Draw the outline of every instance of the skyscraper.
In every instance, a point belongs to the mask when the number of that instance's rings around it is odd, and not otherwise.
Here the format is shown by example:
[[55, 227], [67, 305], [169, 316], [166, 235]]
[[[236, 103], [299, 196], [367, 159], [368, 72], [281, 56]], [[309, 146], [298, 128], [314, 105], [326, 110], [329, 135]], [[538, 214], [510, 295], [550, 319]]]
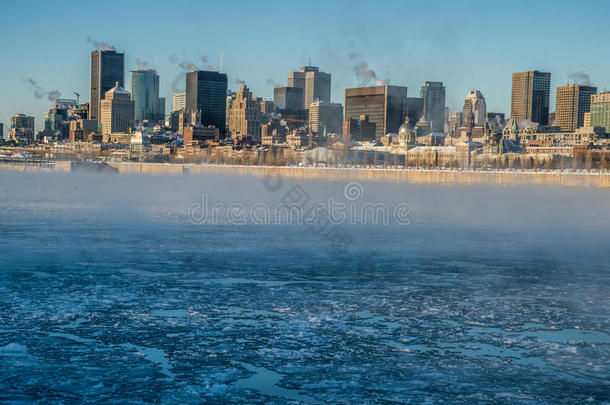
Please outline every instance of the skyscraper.
[[303, 89], [303, 105], [305, 109], [308, 109], [311, 103], [318, 100], [323, 101], [330, 102], [331, 94], [331, 75], [328, 73], [320, 72], [318, 67], [309, 65], [301, 67], [300, 72], [288, 72], [288, 87], [295, 87]]
[[131, 80], [131, 97], [134, 102], [135, 111], [134, 118], [136, 124], [145, 120], [151, 121], [155, 121], [159, 120], [159, 77], [156, 70], [137, 70], [131, 71], [132, 75]]
[[475, 90], [470, 92], [467, 96], [464, 103], [463, 108], [463, 119], [467, 124], [471, 124], [473, 126], [484, 126], [486, 119], [486, 105], [485, 98], [479, 90]]
[[343, 126], [343, 108], [340, 104], [323, 101], [316, 101], [310, 104], [309, 113], [309, 127], [311, 132], [321, 134], [325, 132], [328, 134], [331, 133], [342, 134]]
[[117, 133], [128, 133], [133, 126], [134, 116], [134, 103], [131, 99], [130, 93], [119, 85], [119, 82], [116, 82], [114, 87], [107, 91], [104, 98], [101, 102], [100, 122], [102, 126], [102, 134], [107, 135]]
[[375, 137], [378, 142], [382, 137], [388, 133], [397, 133], [398, 129], [402, 124], [407, 113], [407, 86], [387, 86], [379, 86], [355, 88], [349, 88], [345, 90], [345, 110], [344, 119], [359, 119], [363, 115], [368, 115], [370, 122], [376, 124]]
[[260, 101], [254, 98], [251, 92], [246, 85], [243, 85], [237, 93], [235, 99], [232, 103], [231, 108], [229, 127], [229, 131], [232, 137], [243, 135], [250, 135], [255, 140], [261, 140], [261, 116]]
[[28, 116], [24, 114], [19, 113], [11, 117], [11, 129], [19, 129], [24, 128], [34, 130], [34, 116]]
[[434, 82], [426, 81], [423, 87], [421, 87], [420, 96], [423, 100], [423, 117], [430, 125], [430, 130], [433, 132], [443, 132], [445, 123], [445, 88], [442, 82]]
[[227, 78], [226, 74], [213, 71], [194, 71], [186, 74], [186, 110], [191, 111], [201, 110], [202, 113], [201, 124], [205, 126], [213, 125], [218, 128], [222, 138], [226, 133], [226, 108], [227, 86]]
[[109, 90], [114, 87], [117, 81], [122, 88], [124, 85], [124, 53], [118, 53], [113, 50], [96, 50], [91, 52], [90, 87], [90, 102], [89, 119], [100, 120], [101, 100], [105, 98], [105, 93]]
[[183, 92], [181, 93], [174, 93], [173, 95], [173, 99], [172, 112], [178, 111], [186, 107], [186, 94], [187, 93]]
[[274, 102], [278, 109], [295, 110], [300, 110], [304, 109], [303, 100], [304, 100], [303, 93], [303, 89], [299, 87], [291, 87], [276, 87], [274, 90]]
[[610, 92], [603, 92], [599, 94], [595, 94], [591, 96], [590, 115], [590, 126], [595, 127], [597, 126], [605, 128], [607, 133], [610, 133]]
[[517, 122], [528, 120], [544, 125], [548, 125], [549, 106], [551, 73], [536, 71], [528, 71], [526, 72], [513, 73], [512, 78], [511, 111], [511, 117], [516, 119]]
[[574, 131], [578, 128], [584, 126], [584, 119], [585, 113], [590, 112], [591, 96], [597, 92], [597, 87], [573, 84], [557, 87], [556, 95], [555, 125], [559, 126], [561, 130], [570, 132]]

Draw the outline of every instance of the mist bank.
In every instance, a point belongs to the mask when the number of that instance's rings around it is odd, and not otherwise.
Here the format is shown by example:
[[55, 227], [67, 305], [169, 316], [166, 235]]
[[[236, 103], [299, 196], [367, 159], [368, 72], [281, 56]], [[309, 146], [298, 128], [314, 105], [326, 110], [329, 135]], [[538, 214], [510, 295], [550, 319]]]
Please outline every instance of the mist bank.
[[345, 181], [373, 181], [424, 184], [489, 185], [541, 185], [598, 188], [610, 189], [610, 172], [564, 171], [468, 170], [411, 169], [308, 167], [260, 166], [159, 163], [118, 162], [86, 162], [58, 161], [41, 164], [0, 164], [0, 170], [34, 172], [42, 171], [59, 172], [100, 172], [122, 174], [167, 175], [222, 175], [268, 177], [281, 177], [304, 180]]

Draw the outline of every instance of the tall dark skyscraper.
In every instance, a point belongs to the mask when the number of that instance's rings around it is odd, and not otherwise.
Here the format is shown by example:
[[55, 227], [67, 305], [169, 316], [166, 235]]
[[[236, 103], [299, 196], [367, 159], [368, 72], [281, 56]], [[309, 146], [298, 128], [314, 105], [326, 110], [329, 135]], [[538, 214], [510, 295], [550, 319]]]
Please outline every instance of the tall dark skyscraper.
[[303, 89], [299, 87], [276, 87], [274, 90], [274, 101], [278, 109], [296, 110], [300, 110], [304, 109], [303, 100]]
[[344, 119], [358, 119], [363, 115], [368, 115], [370, 122], [376, 124], [375, 137], [378, 142], [382, 137], [388, 133], [397, 133], [407, 114], [407, 86], [387, 86], [379, 86], [356, 88], [349, 88], [345, 89], [345, 110]]
[[110, 50], [96, 50], [91, 52], [90, 92], [90, 106], [89, 119], [100, 120], [101, 101], [104, 97], [106, 92], [114, 87], [118, 81], [120, 86], [124, 88], [124, 60], [125, 54]]
[[159, 94], [159, 76], [155, 70], [136, 70], [132, 72], [131, 83], [131, 97], [135, 104], [135, 114], [134, 119], [136, 123], [140, 122], [144, 120], [155, 121], [160, 120], [165, 118], [161, 114]]
[[431, 82], [427, 81], [421, 88], [420, 92], [420, 96], [423, 100], [423, 118], [430, 123], [430, 130], [433, 132], [444, 132], [445, 116], [445, 88], [442, 82]]
[[525, 120], [529, 120], [544, 125], [548, 125], [549, 106], [551, 73], [536, 71], [513, 73], [512, 78], [511, 117], [515, 118], [518, 122]]
[[201, 123], [204, 125], [213, 125], [218, 128], [221, 135], [226, 134], [226, 114], [227, 78], [226, 74], [213, 71], [195, 71], [186, 74], [186, 111], [192, 111], [201, 110]]

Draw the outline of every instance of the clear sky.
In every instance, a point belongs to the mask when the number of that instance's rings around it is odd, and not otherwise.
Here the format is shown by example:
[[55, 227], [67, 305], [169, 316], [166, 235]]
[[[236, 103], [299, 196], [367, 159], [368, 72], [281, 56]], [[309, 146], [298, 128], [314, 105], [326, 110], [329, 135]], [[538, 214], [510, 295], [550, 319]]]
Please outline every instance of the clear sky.
[[[126, 87], [130, 82], [129, 70], [136, 69], [138, 58], [159, 71], [162, 95], [166, 97], [166, 111], [171, 108], [172, 87], [180, 91], [185, 87], [171, 85], [183, 71], [178, 62], [190, 61], [204, 70], [208, 65], [219, 69], [221, 49], [224, 55], [224, 72], [229, 75], [229, 88], [237, 89], [236, 79], [244, 80], [257, 97], [272, 98], [274, 84], [286, 84], [286, 73], [310, 62], [332, 75], [332, 101], [343, 103], [344, 88], [369, 84], [355, 74], [354, 65], [365, 62], [381, 80], [409, 87], [409, 96], [417, 96], [424, 81], [443, 81], [446, 87], [448, 107], [453, 111], [459, 110], [467, 93], [473, 89], [480, 89], [486, 98], [488, 111], [509, 113], [511, 72], [535, 69], [552, 72], [551, 110], [554, 109], [555, 87], [587, 74], [600, 91], [610, 87], [610, 0], [570, 1], [557, 0], [371, 1], [346, 0], [274, 1], [112, 1], [25, 1], [1, 0], [0, 5], [0, 32], [2, 55], [0, 59], [0, 121], [8, 128], [12, 114], [22, 112], [35, 116], [37, 129], [42, 128], [44, 114], [50, 106], [46, 93], [57, 89], [64, 98], [73, 98], [73, 91], [81, 93], [81, 101], [88, 101], [90, 51], [95, 47], [86, 38], [110, 44], [126, 54]], [[30, 79], [34, 80], [43, 96], [38, 98]]]

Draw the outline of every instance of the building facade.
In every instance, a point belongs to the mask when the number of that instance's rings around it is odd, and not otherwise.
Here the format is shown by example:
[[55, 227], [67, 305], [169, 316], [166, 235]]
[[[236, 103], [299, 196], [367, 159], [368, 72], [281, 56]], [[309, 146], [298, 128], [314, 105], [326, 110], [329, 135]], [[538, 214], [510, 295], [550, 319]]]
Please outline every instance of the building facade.
[[511, 107], [511, 117], [513, 117], [519, 122], [526, 120], [538, 123], [542, 125], [548, 125], [551, 73], [536, 71], [528, 71], [526, 72], [513, 73], [512, 78]]
[[226, 128], [227, 78], [226, 74], [213, 71], [195, 71], [186, 74], [186, 103], [185, 108], [190, 111], [197, 110], [201, 110], [202, 113], [201, 124], [205, 126], [212, 125], [219, 129], [222, 138], [226, 134]]
[[610, 133], [610, 92], [602, 92], [602, 93], [593, 95], [591, 96], [590, 115], [590, 126], [593, 127], [599, 126], [600, 127], [605, 127], [606, 133]]
[[475, 126], [484, 126], [486, 119], [486, 105], [485, 98], [479, 90], [475, 90], [470, 92], [467, 96], [464, 103], [463, 108], [463, 120], [468, 122]]
[[102, 128], [102, 135], [110, 135], [116, 133], [129, 133], [134, 124], [134, 112], [135, 108], [129, 92], [123, 88], [116, 82], [113, 88], [106, 92], [101, 104], [101, 114], [100, 121]]
[[402, 124], [407, 113], [408, 104], [407, 99], [407, 86], [387, 86], [378, 86], [355, 88], [349, 88], [345, 90], [345, 121], [351, 118], [359, 120], [362, 115], [367, 115], [370, 122], [375, 124], [376, 131], [375, 138], [378, 142], [386, 133], [397, 133], [399, 128]]
[[294, 110], [300, 110], [304, 109], [304, 90], [299, 87], [293, 87], [288, 86], [284, 87], [278, 87], [274, 88], [274, 102], [277, 108], [281, 109]]
[[311, 103], [317, 100], [322, 101], [331, 102], [331, 74], [319, 71], [319, 67], [307, 65], [309, 66], [302, 66], [299, 72], [288, 72], [288, 87], [293, 87], [302, 89], [303, 93], [303, 108], [307, 109]]
[[34, 116], [28, 116], [24, 114], [19, 113], [11, 117], [11, 124], [10, 128], [13, 129], [13, 128], [18, 129], [24, 128], [34, 130]]
[[137, 70], [131, 71], [132, 75], [131, 80], [131, 97], [134, 102], [135, 110], [134, 120], [137, 124], [143, 121], [158, 121], [164, 119], [164, 111], [160, 114], [159, 83], [159, 76], [155, 70], [146, 69], [148, 70]]
[[172, 112], [178, 111], [185, 108], [186, 106], [186, 94], [187, 93], [184, 92], [180, 93], [174, 93], [173, 96]]
[[342, 134], [343, 130], [343, 105], [336, 103], [331, 103], [323, 101], [316, 101], [311, 103], [309, 109], [309, 130], [315, 134], [331, 133]]
[[259, 141], [261, 138], [261, 114], [260, 101], [254, 98], [251, 92], [245, 84], [237, 93], [235, 99], [232, 103], [230, 115], [229, 130], [231, 137], [235, 137], [247, 135], [251, 136], [253, 140]]
[[376, 124], [370, 121], [369, 116], [364, 114], [357, 118], [346, 117], [343, 128], [343, 134], [347, 139], [348, 141], [359, 142], [376, 142]]
[[583, 127], [585, 123], [585, 113], [590, 112], [591, 96], [597, 93], [596, 87], [573, 84], [569, 84], [565, 86], [558, 87], [556, 91], [556, 100], [555, 121], [554, 125], [560, 127], [562, 131], [574, 131], [578, 128]]
[[101, 111], [101, 100], [103, 100], [107, 91], [114, 87], [117, 81], [121, 87], [124, 87], [124, 60], [125, 54], [110, 50], [96, 50], [91, 52], [90, 81], [89, 119], [99, 120]]
[[445, 120], [445, 88], [442, 82], [434, 82], [426, 81], [420, 90], [420, 96], [423, 100], [423, 119], [429, 123], [431, 132], [444, 132]]

